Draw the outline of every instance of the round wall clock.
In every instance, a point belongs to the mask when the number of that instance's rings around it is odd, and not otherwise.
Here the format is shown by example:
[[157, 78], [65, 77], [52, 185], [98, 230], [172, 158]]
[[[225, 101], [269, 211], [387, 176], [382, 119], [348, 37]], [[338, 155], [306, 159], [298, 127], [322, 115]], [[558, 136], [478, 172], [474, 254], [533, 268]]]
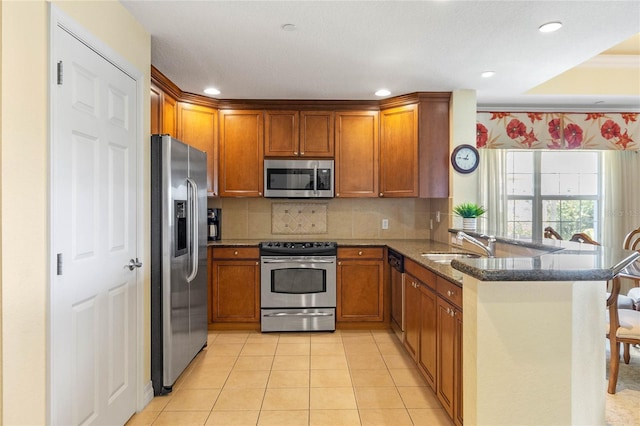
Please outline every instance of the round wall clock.
[[451, 155], [451, 161], [454, 168], [457, 172], [466, 174], [472, 172], [479, 166], [479, 155], [478, 151], [474, 146], [466, 144], [456, 146]]

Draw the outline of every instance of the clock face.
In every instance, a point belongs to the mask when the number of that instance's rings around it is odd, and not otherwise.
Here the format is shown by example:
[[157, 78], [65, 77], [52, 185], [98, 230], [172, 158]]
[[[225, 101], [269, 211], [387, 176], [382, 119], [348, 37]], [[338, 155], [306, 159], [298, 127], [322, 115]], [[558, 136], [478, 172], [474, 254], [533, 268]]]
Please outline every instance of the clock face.
[[478, 166], [479, 161], [479, 157], [478, 152], [476, 148], [470, 145], [460, 145], [454, 149], [454, 151], [452, 154], [452, 165], [458, 172], [463, 173], [470, 173], [475, 170]]

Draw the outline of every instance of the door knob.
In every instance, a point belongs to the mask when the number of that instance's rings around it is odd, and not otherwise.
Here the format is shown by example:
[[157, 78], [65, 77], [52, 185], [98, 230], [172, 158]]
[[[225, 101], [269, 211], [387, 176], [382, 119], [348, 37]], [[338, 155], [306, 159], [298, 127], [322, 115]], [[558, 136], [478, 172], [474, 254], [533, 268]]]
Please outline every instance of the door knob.
[[138, 268], [142, 267], [142, 264], [137, 257], [135, 260], [134, 259], [130, 259], [129, 264], [127, 265], [130, 271], [132, 271], [136, 268]]

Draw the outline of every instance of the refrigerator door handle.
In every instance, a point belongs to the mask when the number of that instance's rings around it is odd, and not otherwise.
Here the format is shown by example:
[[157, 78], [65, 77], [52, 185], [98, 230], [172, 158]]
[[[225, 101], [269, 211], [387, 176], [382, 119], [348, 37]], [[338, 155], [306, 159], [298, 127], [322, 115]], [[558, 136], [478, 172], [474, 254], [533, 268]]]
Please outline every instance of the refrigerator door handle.
[[196, 183], [192, 178], [187, 178], [187, 182], [190, 189], [190, 193], [191, 201], [190, 199], [191, 221], [191, 263], [191, 274], [186, 278], [187, 282], [193, 281], [197, 275], [198, 271], [199, 246], [198, 235], [199, 211], [198, 188]]

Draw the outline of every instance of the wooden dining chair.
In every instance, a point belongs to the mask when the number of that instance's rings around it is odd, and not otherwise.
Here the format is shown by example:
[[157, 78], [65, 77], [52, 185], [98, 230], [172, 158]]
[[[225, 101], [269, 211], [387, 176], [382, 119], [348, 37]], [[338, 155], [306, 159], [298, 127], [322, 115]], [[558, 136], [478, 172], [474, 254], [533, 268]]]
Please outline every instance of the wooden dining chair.
[[544, 238], [547, 238], [561, 240], [563, 239], [560, 234], [556, 231], [555, 231], [553, 227], [549, 226], [545, 228], [544, 229]]
[[608, 319], [607, 337], [610, 342], [610, 357], [609, 372], [608, 393], [615, 395], [620, 364], [620, 344], [624, 345], [624, 352], [623, 357], [625, 364], [629, 364], [630, 358], [630, 344], [640, 344], [640, 311], [618, 308], [618, 298], [620, 290], [620, 277], [616, 276], [611, 282], [611, 293], [607, 299]]
[[600, 244], [591, 238], [588, 234], [584, 233], [577, 233], [572, 235], [570, 239], [570, 241], [588, 244], [595, 245], [599, 246]]

